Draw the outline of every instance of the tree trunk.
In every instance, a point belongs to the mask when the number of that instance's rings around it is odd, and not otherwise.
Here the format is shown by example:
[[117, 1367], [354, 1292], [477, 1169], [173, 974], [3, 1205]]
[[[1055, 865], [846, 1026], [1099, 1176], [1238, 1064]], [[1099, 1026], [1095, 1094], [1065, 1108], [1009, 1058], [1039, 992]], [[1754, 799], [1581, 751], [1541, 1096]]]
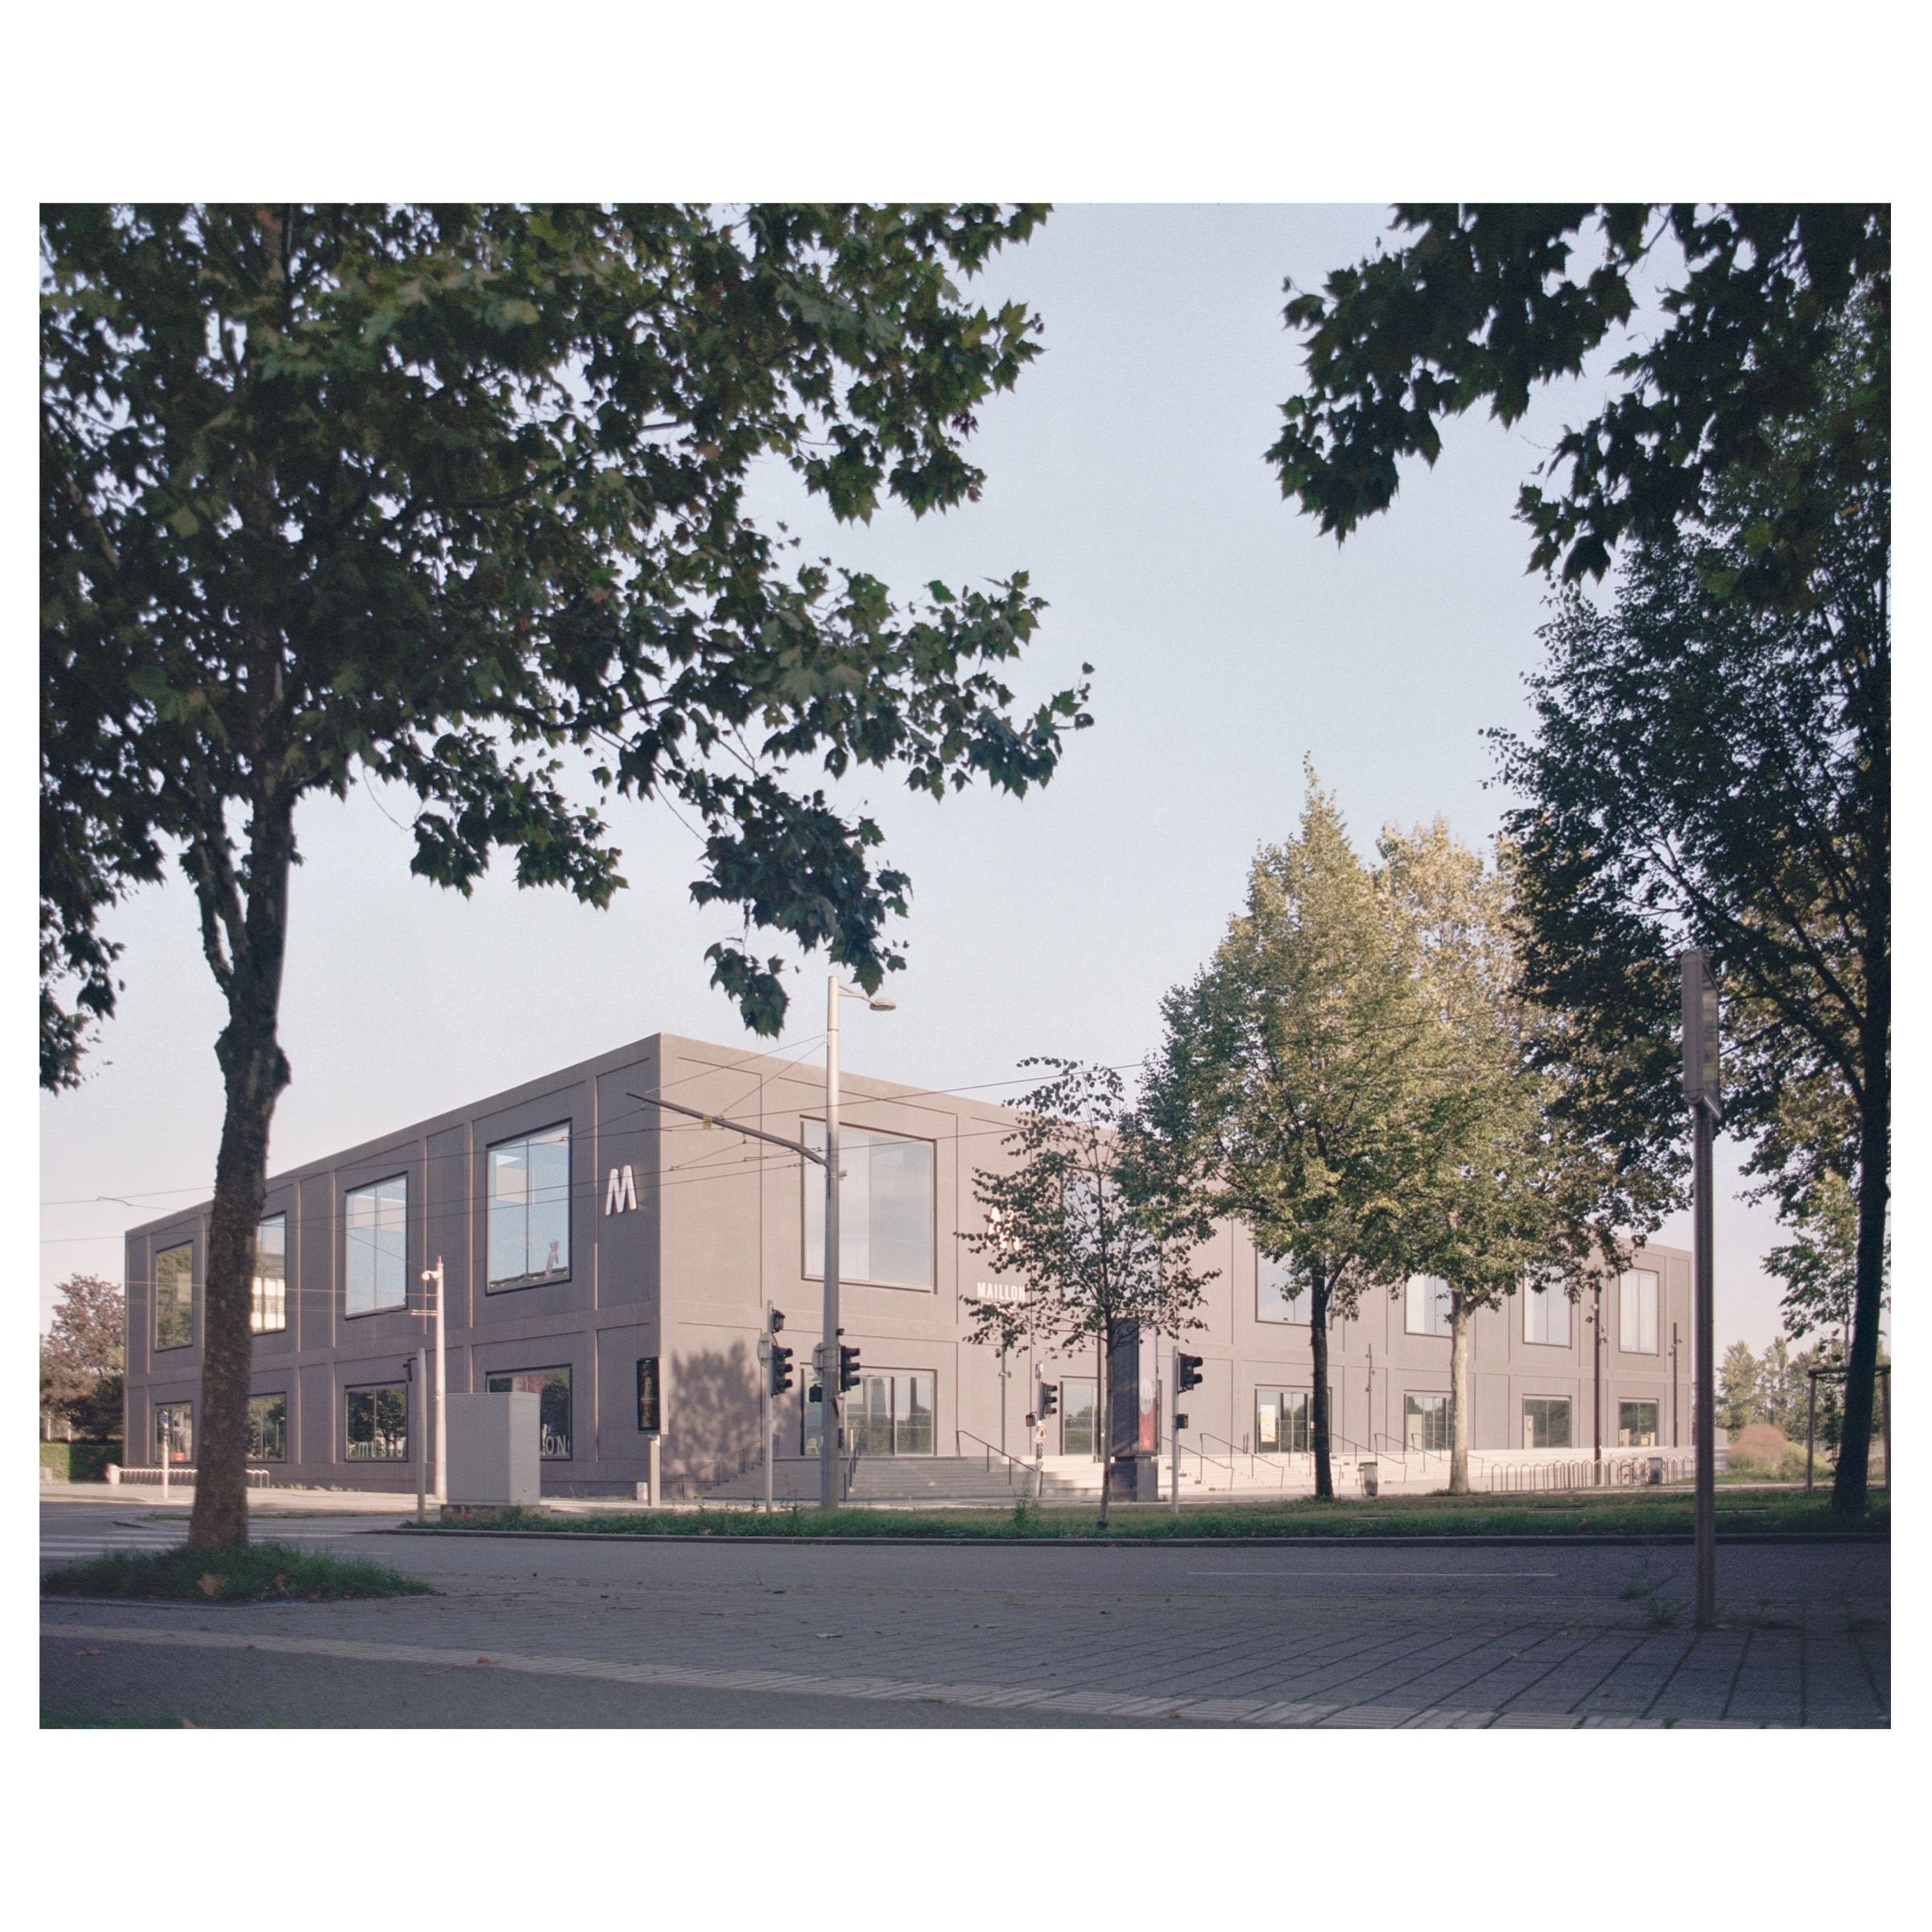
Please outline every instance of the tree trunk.
[[224, 1075], [225, 1104], [208, 1245], [195, 1500], [188, 1536], [188, 1548], [210, 1550], [243, 1546], [248, 1540], [246, 1463], [248, 1403], [252, 1370], [251, 1290], [258, 1230], [264, 1194], [270, 1126], [277, 1100], [291, 1073], [277, 1038], [289, 869], [293, 853], [291, 806], [258, 804], [250, 858], [246, 913], [239, 931], [229, 927], [229, 1019], [215, 1048]]
[[[1889, 1041], [1867, 1048], [1865, 1102], [1861, 1127], [1859, 1225], [1855, 1308], [1832, 1501], [1835, 1511], [1856, 1517], [1866, 1509], [1883, 1292], [1885, 1222], [1889, 1199]], [[1881, 1008], [1874, 988], [1872, 1004], [1889, 1020], [1889, 1001]]]
[[1327, 1318], [1329, 1290], [1327, 1272], [1319, 1268], [1311, 1270], [1311, 1340], [1313, 1384], [1311, 1396], [1311, 1435], [1315, 1460], [1315, 1495], [1319, 1498], [1332, 1500], [1328, 1389], [1328, 1349]]
[[1096, 1407], [1095, 1420], [1096, 1444], [1099, 1451], [1102, 1476], [1099, 1525], [1103, 1530], [1108, 1526], [1111, 1466], [1112, 1433], [1110, 1375], [1111, 1323], [1103, 1323], [1096, 1351]]
[[1470, 1322], [1472, 1311], [1461, 1293], [1451, 1289], [1450, 1299], [1451, 1353], [1451, 1360], [1450, 1425], [1451, 1463], [1449, 1493], [1457, 1496], [1468, 1495], [1468, 1410]]

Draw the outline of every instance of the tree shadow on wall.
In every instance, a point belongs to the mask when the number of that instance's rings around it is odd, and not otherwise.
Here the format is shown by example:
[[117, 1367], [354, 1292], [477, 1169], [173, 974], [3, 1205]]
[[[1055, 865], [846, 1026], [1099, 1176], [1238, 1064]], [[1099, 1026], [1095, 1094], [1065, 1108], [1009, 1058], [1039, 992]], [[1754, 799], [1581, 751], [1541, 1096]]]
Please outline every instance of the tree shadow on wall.
[[664, 1435], [663, 1476], [688, 1488], [704, 1488], [741, 1474], [762, 1457], [758, 1364], [751, 1349], [740, 1341], [727, 1352], [706, 1351], [674, 1360]]

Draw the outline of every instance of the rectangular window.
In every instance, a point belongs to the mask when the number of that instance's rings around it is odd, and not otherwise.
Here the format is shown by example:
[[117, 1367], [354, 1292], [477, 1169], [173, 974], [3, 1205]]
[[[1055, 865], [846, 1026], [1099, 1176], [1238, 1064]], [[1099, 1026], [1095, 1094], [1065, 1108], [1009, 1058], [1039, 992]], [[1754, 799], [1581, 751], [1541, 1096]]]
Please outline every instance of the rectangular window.
[[541, 1459], [561, 1461], [572, 1459], [572, 1400], [571, 1370], [568, 1366], [487, 1375], [485, 1389], [490, 1393], [532, 1393], [539, 1397], [539, 1424]]
[[254, 1269], [251, 1286], [250, 1329], [257, 1334], [285, 1331], [287, 1325], [286, 1271], [287, 1216], [278, 1215], [264, 1219], [258, 1224]]
[[1310, 1452], [1310, 1392], [1262, 1389], [1257, 1392], [1255, 1444], [1257, 1452], [1264, 1454], [1302, 1454]]
[[[845, 1127], [840, 1133], [841, 1194], [840, 1275], [845, 1281], [930, 1290], [934, 1286], [934, 1150], [931, 1144]], [[804, 1163], [804, 1274], [809, 1278], [822, 1278], [824, 1232], [824, 1173], [815, 1163]], [[805, 1143], [822, 1151], [825, 1143], [823, 1122], [805, 1123]]]
[[1620, 1348], [1624, 1352], [1658, 1353], [1658, 1274], [1650, 1270], [1633, 1270], [1623, 1272], [1619, 1278]]
[[1653, 1447], [1657, 1445], [1659, 1404], [1655, 1401], [1620, 1401], [1618, 1406], [1618, 1445], [1623, 1447]]
[[1417, 1275], [1408, 1278], [1405, 1296], [1405, 1327], [1407, 1333], [1445, 1336], [1450, 1334], [1450, 1291], [1447, 1284], [1437, 1278]]
[[1095, 1452], [1098, 1402], [1096, 1378], [1069, 1377], [1060, 1381], [1061, 1454], [1091, 1455]]
[[[932, 1373], [915, 1371], [865, 1373], [845, 1397], [842, 1447], [873, 1455], [931, 1455], [934, 1452], [934, 1409], [936, 1378]], [[808, 1393], [805, 1403], [804, 1452], [808, 1455], [819, 1453], [823, 1404], [810, 1400]], [[816, 1372], [807, 1370], [806, 1390], [816, 1385]]]
[[1299, 1278], [1290, 1261], [1274, 1261], [1257, 1254], [1256, 1311], [1257, 1320], [1273, 1323], [1306, 1323], [1309, 1318], [1306, 1281]]
[[659, 1358], [640, 1358], [637, 1363], [638, 1428], [642, 1433], [660, 1433], [662, 1429], [660, 1397]]
[[1567, 1295], [1560, 1289], [1530, 1289], [1524, 1292], [1524, 1340], [1529, 1343], [1567, 1347], [1570, 1346], [1571, 1305]]
[[189, 1401], [157, 1406], [155, 1411], [155, 1461], [158, 1467], [163, 1459], [163, 1447], [165, 1443], [169, 1467], [191, 1466], [193, 1461], [193, 1405]]
[[1571, 1445], [1571, 1402], [1568, 1397], [1525, 1397], [1522, 1422], [1522, 1447], [1527, 1449], [1565, 1448]]
[[349, 1192], [345, 1195], [345, 1315], [355, 1317], [407, 1306], [406, 1234], [407, 1199], [407, 1177], [400, 1175]]
[[250, 1462], [283, 1462], [287, 1460], [287, 1393], [273, 1393], [250, 1397], [247, 1414], [248, 1441], [246, 1456]]
[[1404, 1400], [1406, 1447], [1414, 1451], [1447, 1451], [1450, 1447], [1448, 1396], [1445, 1394], [1406, 1394]]
[[348, 1459], [401, 1461], [408, 1459], [407, 1385], [396, 1383], [349, 1389], [346, 1393], [346, 1450]]
[[155, 1264], [155, 1348], [158, 1350], [192, 1346], [193, 1338], [192, 1295], [193, 1246], [190, 1244], [172, 1248], [157, 1255]]
[[567, 1122], [510, 1141], [495, 1144], [488, 1149], [488, 1292], [522, 1287], [568, 1277], [570, 1268], [571, 1129]]

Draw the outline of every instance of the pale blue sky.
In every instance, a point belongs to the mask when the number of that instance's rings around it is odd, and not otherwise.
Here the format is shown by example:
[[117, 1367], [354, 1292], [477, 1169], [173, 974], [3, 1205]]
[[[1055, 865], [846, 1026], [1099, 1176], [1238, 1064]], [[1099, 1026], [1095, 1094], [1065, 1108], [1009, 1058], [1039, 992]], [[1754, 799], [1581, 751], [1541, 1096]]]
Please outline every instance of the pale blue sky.
[[[1309, 757], [1366, 851], [1381, 824], [1444, 816], [1466, 842], [1487, 841], [1502, 807], [1483, 729], [1523, 724], [1521, 675], [1534, 663], [1546, 587], [1524, 574], [1528, 540], [1510, 514], [1517, 488], [1558, 431], [1601, 394], [1588, 380], [1543, 398], [1513, 432], [1475, 419], [1451, 427], [1438, 467], [1409, 476], [1393, 510], [1339, 549], [1283, 502], [1264, 456], [1298, 366], [1280, 316], [1283, 275], [1307, 283], [1373, 246], [1381, 208], [1072, 206], [973, 285], [989, 303], [1017, 295], [1044, 314], [1046, 354], [980, 414], [985, 499], [939, 519], [883, 511], [870, 529], [839, 530], [775, 474], [759, 481], [758, 506], [788, 519], [811, 551], [872, 570], [896, 588], [1028, 572], [1051, 608], [1016, 683], [1033, 696], [1094, 664], [1094, 729], [1071, 741], [1061, 775], [1023, 802], [972, 794], [936, 805], [875, 776], [841, 790], [868, 800], [914, 887], [908, 972], [894, 976], [895, 1014], [849, 1010], [843, 1057], [850, 1069], [932, 1087], [999, 1082], [1030, 1053], [1135, 1063], [1155, 1043], [1160, 994], [1199, 968], [1236, 906], [1254, 848], [1292, 832]], [[630, 890], [604, 915], [493, 877], [468, 902], [408, 877], [407, 801], [361, 793], [303, 809], [283, 1026], [295, 1077], [277, 1113], [271, 1164], [291, 1166], [660, 1029], [752, 1046], [724, 998], [707, 990], [703, 947], [733, 923], [690, 906], [693, 838], [664, 811], [627, 807], [616, 814]], [[42, 1319], [55, 1282], [76, 1269], [120, 1277], [122, 1229], [208, 1192], [220, 1121], [219, 1003], [200, 955], [192, 896], [177, 879], [114, 915], [129, 989], [82, 1091], [41, 1104]], [[1775, 1223], [1726, 1199], [1719, 1212], [1719, 1335], [1762, 1345], [1776, 1329], [1776, 1290], [1757, 1265]], [[786, 1038], [816, 1062], [824, 964], [805, 968]]]

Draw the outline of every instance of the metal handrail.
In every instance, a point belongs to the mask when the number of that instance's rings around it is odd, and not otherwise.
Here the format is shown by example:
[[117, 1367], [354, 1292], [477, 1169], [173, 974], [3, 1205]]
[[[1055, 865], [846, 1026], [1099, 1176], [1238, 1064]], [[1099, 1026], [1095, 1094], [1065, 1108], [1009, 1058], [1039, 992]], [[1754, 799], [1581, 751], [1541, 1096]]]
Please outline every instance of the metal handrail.
[[[1236, 1455], [1246, 1455], [1250, 1463], [1251, 1476], [1255, 1476], [1257, 1451], [1238, 1448], [1230, 1439], [1220, 1437], [1213, 1432], [1203, 1430], [1195, 1432], [1200, 1442], [1220, 1441], [1230, 1451], [1230, 1459], [1227, 1464], [1231, 1477], [1235, 1474], [1232, 1458]], [[1278, 1472], [1278, 1486], [1285, 1487], [1286, 1472], [1285, 1469]], [[1220, 1459], [1216, 1457], [1215, 1461], [1220, 1463]]]
[[1025, 1475], [1034, 1474], [1036, 1466], [1034, 1463], [1016, 1457], [974, 1433], [956, 1426], [956, 1454], [961, 1438], [972, 1440], [979, 1444], [985, 1452], [985, 1467], [990, 1473], [991, 1455], [1000, 1454], [1009, 1466], [1005, 1472], [1009, 1484], [1012, 1481], [1013, 1470], [1017, 1468]]

